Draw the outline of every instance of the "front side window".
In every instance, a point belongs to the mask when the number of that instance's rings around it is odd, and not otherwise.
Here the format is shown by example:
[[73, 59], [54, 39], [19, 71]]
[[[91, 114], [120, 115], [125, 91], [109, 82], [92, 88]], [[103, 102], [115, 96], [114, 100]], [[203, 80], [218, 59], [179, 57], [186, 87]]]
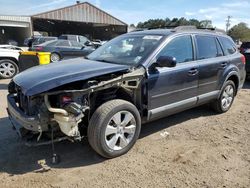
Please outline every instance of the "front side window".
[[93, 60], [107, 62], [112, 63], [128, 65], [136, 65], [142, 62], [150, 55], [157, 46], [161, 43], [163, 36], [159, 35], [129, 35], [125, 36], [121, 36], [114, 39], [106, 43], [102, 46], [100, 47], [92, 53], [86, 58]]
[[86, 43], [88, 40], [86, 37], [80, 36], [79, 37], [79, 41], [82, 43]]
[[234, 42], [228, 38], [224, 37], [220, 37], [219, 39], [222, 45], [225, 55], [230, 55], [235, 53], [236, 52], [236, 48]]
[[177, 37], [170, 41], [161, 51], [157, 56], [157, 58], [161, 56], [168, 56], [175, 57], [178, 64], [179, 63], [188, 62], [193, 60], [193, 48], [192, 39], [190, 35], [187, 35], [183, 36]]
[[205, 59], [214, 58], [219, 56], [219, 54], [217, 49], [216, 38], [212, 36], [198, 36], [200, 35], [196, 36], [197, 48], [197, 55], [198, 60]]

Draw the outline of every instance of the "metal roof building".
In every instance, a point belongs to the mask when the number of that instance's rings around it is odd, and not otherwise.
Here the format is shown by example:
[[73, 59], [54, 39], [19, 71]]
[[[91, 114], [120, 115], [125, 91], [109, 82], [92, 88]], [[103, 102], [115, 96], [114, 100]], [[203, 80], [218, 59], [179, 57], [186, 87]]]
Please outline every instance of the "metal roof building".
[[[77, 0], [77, 3], [71, 6], [66, 7], [37, 14], [29, 17], [15, 16], [0, 16], [0, 44], [4, 34], [6, 39], [7, 32], [9, 33], [7, 39], [12, 37], [14, 41], [20, 34], [22, 36], [17, 40], [20, 44], [21, 38], [23, 39], [25, 34], [26, 38], [31, 36], [33, 31], [45, 32], [50, 36], [58, 36], [62, 34], [74, 34], [85, 35], [91, 39], [95, 39], [108, 40], [116, 36], [127, 32], [127, 24], [95, 6], [87, 2], [80, 3]], [[23, 32], [21, 28], [26, 28], [24, 35]], [[14, 32], [9, 32], [11, 28]]]
[[64, 21], [83, 22], [88, 23], [92, 23], [108, 25], [117, 25], [126, 26], [127, 24], [116, 18], [107, 13], [93, 5], [87, 2], [83, 2], [85, 3], [78, 3], [74, 5], [67, 7], [38, 14], [32, 16], [33, 20], [38, 18], [43, 19], [47, 19]]

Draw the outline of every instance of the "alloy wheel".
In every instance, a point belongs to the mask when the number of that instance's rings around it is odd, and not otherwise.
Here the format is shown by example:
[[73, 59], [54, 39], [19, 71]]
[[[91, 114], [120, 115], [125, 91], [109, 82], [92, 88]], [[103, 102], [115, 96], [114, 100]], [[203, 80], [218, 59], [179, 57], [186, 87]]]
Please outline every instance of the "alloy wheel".
[[221, 101], [221, 104], [224, 109], [226, 109], [230, 107], [232, 103], [234, 96], [234, 89], [232, 85], [229, 85], [224, 89]]
[[51, 61], [54, 62], [59, 61], [60, 60], [60, 56], [57, 54], [56, 53], [52, 53], [51, 56]]
[[121, 111], [113, 115], [108, 124], [106, 127], [105, 134], [105, 140], [106, 144], [110, 149], [115, 150], [121, 150], [127, 146], [132, 140], [135, 134], [136, 130], [136, 122], [135, 118], [132, 113], [131, 113], [127, 111]]
[[6, 62], [4, 62], [0, 64], [0, 76], [4, 78], [9, 78], [13, 77], [16, 73], [16, 71], [17, 71], [15, 67], [12, 63]]

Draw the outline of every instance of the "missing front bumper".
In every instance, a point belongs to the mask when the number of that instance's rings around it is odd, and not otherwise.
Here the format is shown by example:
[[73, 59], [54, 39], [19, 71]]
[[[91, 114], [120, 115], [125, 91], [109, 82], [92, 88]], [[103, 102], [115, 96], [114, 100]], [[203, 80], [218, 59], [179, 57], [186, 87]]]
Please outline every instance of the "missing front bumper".
[[41, 131], [40, 129], [41, 125], [39, 119], [35, 116], [28, 116], [23, 112], [19, 109], [16, 103], [16, 96], [13, 94], [9, 94], [7, 97], [8, 106], [7, 110], [9, 117], [10, 120], [14, 128], [18, 131], [23, 127], [24, 128], [31, 131], [35, 132], [39, 132]]

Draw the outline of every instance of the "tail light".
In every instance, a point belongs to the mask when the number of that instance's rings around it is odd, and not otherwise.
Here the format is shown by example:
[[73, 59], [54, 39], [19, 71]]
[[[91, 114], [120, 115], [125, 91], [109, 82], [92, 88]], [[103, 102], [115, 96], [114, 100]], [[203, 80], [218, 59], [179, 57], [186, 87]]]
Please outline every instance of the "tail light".
[[43, 47], [41, 46], [39, 46], [34, 49], [37, 51], [42, 51], [43, 49]]
[[242, 63], [245, 64], [246, 64], [246, 59], [244, 55], [242, 55], [241, 58]]

